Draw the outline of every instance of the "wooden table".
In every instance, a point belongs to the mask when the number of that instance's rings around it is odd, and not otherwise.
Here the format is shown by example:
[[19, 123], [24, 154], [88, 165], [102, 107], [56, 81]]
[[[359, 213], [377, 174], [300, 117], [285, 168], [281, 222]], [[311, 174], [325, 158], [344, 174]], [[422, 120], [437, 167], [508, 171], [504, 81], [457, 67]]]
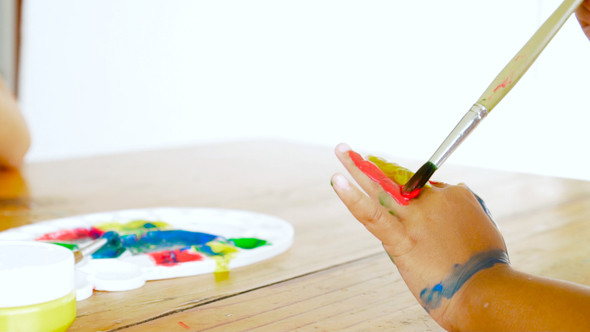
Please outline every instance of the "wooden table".
[[[330, 148], [271, 141], [252, 141], [41, 163], [27, 165], [21, 172], [0, 172], [0, 230], [64, 216], [120, 209], [166, 206], [227, 208], [251, 210], [277, 216], [291, 222], [296, 230], [293, 247], [285, 253], [269, 260], [231, 271], [228, 279], [216, 281], [214, 274], [149, 282], [140, 289], [124, 292], [96, 292], [91, 298], [78, 303], [78, 316], [69, 331], [288, 331], [415, 331], [442, 330], [425, 312], [407, 289], [395, 268], [384, 253], [379, 242], [351, 216], [330, 187], [329, 180], [334, 172], [343, 170]], [[590, 182], [445, 165], [434, 178], [450, 183], [465, 182], [487, 202], [505, 237], [513, 266], [523, 271], [590, 285]], [[400, 161], [390, 156], [382, 156], [414, 169], [420, 166], [420, 162]]]

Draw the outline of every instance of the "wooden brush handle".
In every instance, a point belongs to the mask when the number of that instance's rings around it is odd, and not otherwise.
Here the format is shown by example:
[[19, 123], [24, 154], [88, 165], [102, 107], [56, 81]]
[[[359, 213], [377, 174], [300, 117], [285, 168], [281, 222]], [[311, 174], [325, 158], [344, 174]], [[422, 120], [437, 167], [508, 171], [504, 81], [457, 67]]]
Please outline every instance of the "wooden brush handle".
[[583, 0], [565, 0], [544, 23], [514, 57], [504, 68], [479, 99], [478, 103], [487, 108], [488, 112], [492, 110], [509, 92], [526, 72], [553, 37], [559, 30], [572, 13], [576, 10]]

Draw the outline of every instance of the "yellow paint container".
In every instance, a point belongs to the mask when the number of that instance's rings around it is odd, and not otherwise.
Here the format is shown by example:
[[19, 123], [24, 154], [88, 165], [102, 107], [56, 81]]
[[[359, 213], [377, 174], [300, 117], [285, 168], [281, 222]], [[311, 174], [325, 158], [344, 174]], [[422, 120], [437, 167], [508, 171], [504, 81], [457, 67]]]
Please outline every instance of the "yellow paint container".
[[0, 241], [0, 331], [66, 331], [75, 319], [76, 313], [76, 295], [74, 273], [74, 256], [70, 250], [57, 245], [34, 242]]

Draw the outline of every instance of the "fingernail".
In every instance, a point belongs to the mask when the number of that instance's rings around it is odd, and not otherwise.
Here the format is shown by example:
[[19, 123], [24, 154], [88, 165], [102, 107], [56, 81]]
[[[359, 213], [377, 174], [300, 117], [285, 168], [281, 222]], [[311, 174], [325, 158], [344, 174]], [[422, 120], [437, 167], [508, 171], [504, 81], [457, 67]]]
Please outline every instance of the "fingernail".
[[340, 189], [348, 189], [349, 187], [349, 183], [347, 179], [342, 175], [340, 174], [336, 174], [333, 178], [333, 182], [334, 186]]
[[350, 146], [344, 143], [342, 143], [337, 146], [337, 150], [342, 153], [343, 153], [347, 152], [351, 150]]

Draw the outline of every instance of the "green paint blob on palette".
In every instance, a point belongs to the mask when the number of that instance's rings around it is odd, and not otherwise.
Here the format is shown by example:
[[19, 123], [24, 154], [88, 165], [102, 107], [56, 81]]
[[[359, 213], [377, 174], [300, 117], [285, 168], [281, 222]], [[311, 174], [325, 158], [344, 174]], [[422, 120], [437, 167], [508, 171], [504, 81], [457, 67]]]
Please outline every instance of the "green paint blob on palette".
[[51, 243], [64, 247], [71, 250], [75, 250], [79, 249], [79, 246], [76, 244], [68, 243], [50, 242]]
[[255, 238], [243, 238], [233, 239], [231, 238], [227, 241], [231, 242], [237, 247], [244, 249], [252, 249], [260, 247], [269, 244], [266, 240], [263, 240]]

